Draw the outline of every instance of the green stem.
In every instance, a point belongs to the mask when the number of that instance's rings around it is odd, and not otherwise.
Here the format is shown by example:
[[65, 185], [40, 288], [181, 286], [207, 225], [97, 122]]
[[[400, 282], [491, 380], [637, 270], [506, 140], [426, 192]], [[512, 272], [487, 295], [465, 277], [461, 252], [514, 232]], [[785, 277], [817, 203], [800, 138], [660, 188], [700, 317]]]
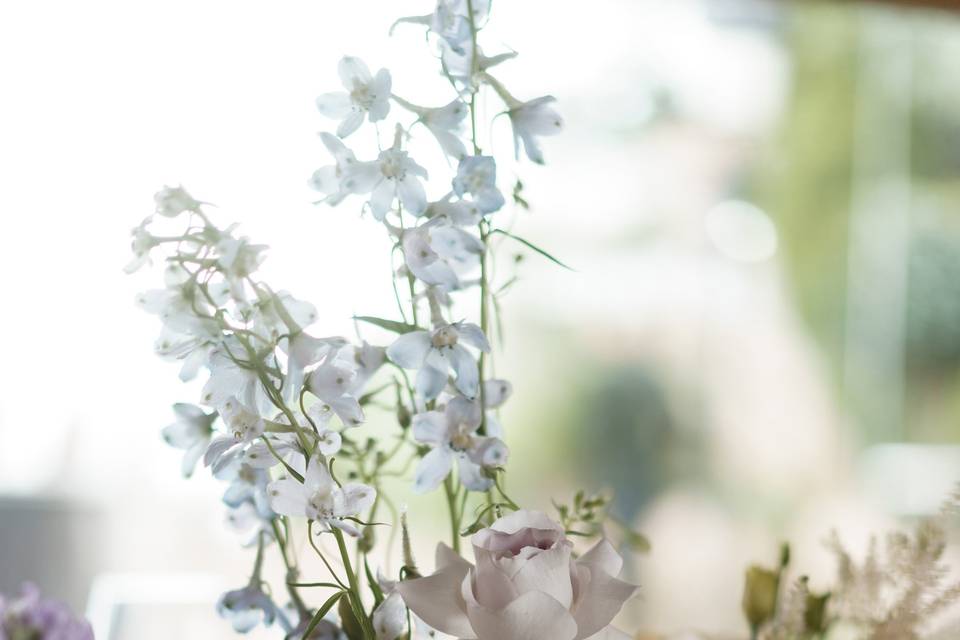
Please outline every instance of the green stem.
[[337, 527], [330, 527], [337, 542], [338, 546], [347, 575], [350, 587], [348, 595], [355, 615], [362, 628], [365, 640], [376, 640], [376, 635], [372, 627], [372, 624], [364, 609], [362, 601], [357, 577], [353, 570], [349, 555], [342, 532]]
[[452, 547], [458, 554], [460, 551], [460, 517], [457, 510], [456, 499], [456, 492], [453, 487], [452, 476], [448, 475], [444, 482], [444, 486], [451, 524], [451, 531]]

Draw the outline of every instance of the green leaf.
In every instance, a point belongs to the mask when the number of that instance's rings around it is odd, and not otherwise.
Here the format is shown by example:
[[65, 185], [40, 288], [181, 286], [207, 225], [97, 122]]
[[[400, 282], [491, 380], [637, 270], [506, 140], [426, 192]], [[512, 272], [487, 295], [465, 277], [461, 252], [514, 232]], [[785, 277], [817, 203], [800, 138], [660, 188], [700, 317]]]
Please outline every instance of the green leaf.
[[301, 640], [305, 640], [309, 638], [311, 634], [330, 610], [345, 593], [344, 591], [338, 591], [325, 602], [317, 611], [314, 615]]
[[506, 236], [522, 244], [558, 265], [571, 271], [576, 271], [544, 250], [537, 246], [527, 240], [501, 229], [493, 229], [490, 233], [498, 233]]
[[364, 556], [364, 569], [369, 587], [374, 597], [375, 602], [374, 609], [384, 600], [384, 595], [377, 581], [374, 577], [371, 570], [366, 556]]
[[342, 629], [350, 640], [364, 640], [363, 630], [354, 610], [348, 598], [341, 598], [338, 608]]
[[420, 327], [402, 322], [389, 320], [372, 316], [354, 316], [354, 319], [360, 321], [375, 325], [392, 332], [400, 334], [403, 334], [422, 329]]

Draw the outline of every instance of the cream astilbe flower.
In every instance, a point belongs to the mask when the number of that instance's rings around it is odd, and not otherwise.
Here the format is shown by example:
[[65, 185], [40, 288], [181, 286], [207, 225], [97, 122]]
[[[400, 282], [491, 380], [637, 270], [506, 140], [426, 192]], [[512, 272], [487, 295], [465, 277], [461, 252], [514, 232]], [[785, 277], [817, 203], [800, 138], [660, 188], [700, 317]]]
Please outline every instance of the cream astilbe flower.
[[579, 640], [628, 637], [608, 627], [626, 601], [636, 593], [636, 587], [616, 578], [622, 566], [622, 559], [606, 540], [602, 540], [577, 560], [572, 558], [572, 545], [567, 539], [561, 526], [540, 512], [521, 510], [497, 520], [491, 527], [480, 531], [472, 537], [476, 565], [472, 565], [441, 543], [437, 548], [437, 572], [427, 577], [401, 582], [397, 587], [408, 607], [433, 627], [462, 639], [495, 640]]
[[371, 123], [385, 119], [390, 110], [391, 78], [389, 71], [381, 68], [375, 76], [371, 76], [369, 69], [363, 61], [356, 57], [346, 56], [339, 61], [338, 72], [346, 92], [332, 92], [323, 94], [316, 99], [317, 108], [323, 115], [341, 121], [337, 129], [337, 135], [343, 139], [358, 129], [366, 116]]
[[470, 345], [485, 353], [490, 352], [490, 345], [480, 328], [475, 324], [459, 322], [438, 325], [432, 331], [422, 330], [409, 332], [401, 336], [387, 348], [387, 357], [402, 368], [417, 370], [415, 386], [418, 395], [426, 401], [435, 399], [446, 385], [449, 370], [456, 374], [455, 386], [467, 399], [477, 396], [479, 381], [477, 362], [474, 357], [462, 343]]
[[[328, 528], [335, 527], [354, 537], [359, 535], [358, 529], [344, 518], [356, 517], [371, 507], [376, 497], [376, 491], [371, 487], [361, 483], [344, 483], [341, 487], [336, 484], [323, 458], [315, 455], [310, 460], [303, 475], [303, 483], [294, 478], [285, 477], [268, 484], [268, 491], [271, 508], [278, 514], [295, 517], [305, 517]], [[303, 467], [301, 457], [299, 466]]]

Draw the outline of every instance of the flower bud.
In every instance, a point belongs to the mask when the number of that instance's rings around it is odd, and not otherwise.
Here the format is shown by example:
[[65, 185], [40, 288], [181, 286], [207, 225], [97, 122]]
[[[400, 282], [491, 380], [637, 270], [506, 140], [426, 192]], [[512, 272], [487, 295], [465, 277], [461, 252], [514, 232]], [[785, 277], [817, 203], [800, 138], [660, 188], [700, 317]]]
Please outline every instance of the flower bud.
[[752, 566], [746, 571], [742, 605], [743, 611], [752, 630], [756, 629], [773, 618], [776, 607], [779, 585], [779, 573], [757, 566]]
[[831, 595], [830, 591], [823, 594], [818, 594], [808, 593], [806, 599], [806, 605], [804, 615], [804, 623], [805, 631], [814, 635], [820, 635], [825, 633], [827, 629], [828, 623], [826, 612], [827, 603]]

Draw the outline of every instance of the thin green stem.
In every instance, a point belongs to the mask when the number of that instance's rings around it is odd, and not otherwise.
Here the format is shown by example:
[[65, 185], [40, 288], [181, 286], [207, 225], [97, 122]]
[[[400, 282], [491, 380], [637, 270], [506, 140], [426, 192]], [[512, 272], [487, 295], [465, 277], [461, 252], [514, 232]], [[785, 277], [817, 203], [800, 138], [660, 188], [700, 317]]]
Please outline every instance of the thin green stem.
[[372, 624], [364, 609], [362, 601], [357, 577], [353, 570], [348, 552], [342, 532], [337, 527], [330, 527], [337, 542], [338, 546], [347, 575], [350, 587], [348, 595], [350, 599], [354, 613], [362, 629], [365, 640], [376, 640], [376, 635], [372, 627]]
[[454, 488], [451, 475], [448, 475], [444, 482], [444, 487], [451, 523], [451, 533], [452, 547], [458, 554], [460, 551], [460, 528], [461, 516], [458, 512], [457, 503], [457, 492]]

